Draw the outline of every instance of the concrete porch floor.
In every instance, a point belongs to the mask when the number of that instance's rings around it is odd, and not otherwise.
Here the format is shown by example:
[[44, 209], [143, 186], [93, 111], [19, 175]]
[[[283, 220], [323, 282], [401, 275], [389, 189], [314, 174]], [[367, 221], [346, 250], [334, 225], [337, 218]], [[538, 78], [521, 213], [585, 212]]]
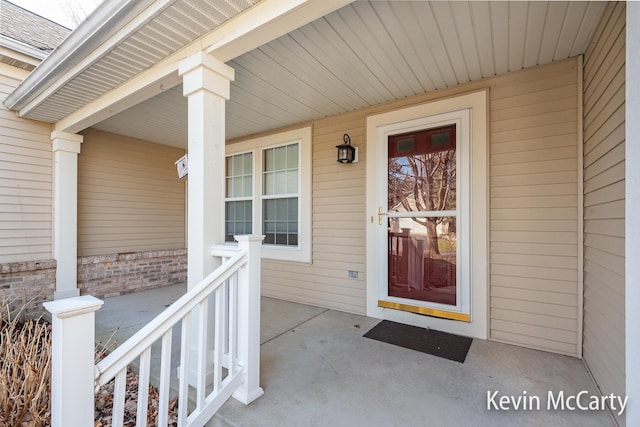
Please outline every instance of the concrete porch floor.
[[[589, 396], [599, 394], [582, 361], [575, 358], [488, 341], [475, 339], [463, 364], [365, 338], [363, 334], [378, 323], [378, 319], [263, 297], [261, 314], [261, 384], [266, 393], [247, 407], [231, 398], [221, 409], [210, 424], [216, 426], [446, 426], [614, 426], [608, 411], [547, 410], [548, 391], [573, 396], [586, 389]], [[96, 340], [105, 340], [118, 328], [115, 338], [120, 344], [184, 293], [185, 285], [175, 286], [106, 299], [103, 308], [96, 313]], [[499, 411], [487, 409], [487, 391], [498, 391], [498, 396], [539, 396], [540, 409]]]

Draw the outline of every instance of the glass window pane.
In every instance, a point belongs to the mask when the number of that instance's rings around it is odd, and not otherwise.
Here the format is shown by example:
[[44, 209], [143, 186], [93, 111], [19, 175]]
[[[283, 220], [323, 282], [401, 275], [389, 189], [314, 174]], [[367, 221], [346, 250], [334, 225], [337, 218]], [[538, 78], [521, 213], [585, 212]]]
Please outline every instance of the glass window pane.
[[245, 175], [243, 178], [243, 183], [242, 196], [247, 197], [253, 196], [252, 195], [252, 176], [250, 175]]
[[246, 174], [252, 174], [253, 163], [252, 160], [252, 153], [245, 153], [243, 156], [243, 173]]
[[226, 170], [226, 176], [228, 177], [233, 175], [233, 156], [229, 156], [225, 158], [225, 162], [226, 166], [225, 168]]
[[251, 210], [252, 201], [248, 200], [246, 201], [234, 201], [226, 202], [225, 239], [227, 241], [233, 241], [233, 239], [229, 240], [229, 236], [233, 236], [235, 234], [252, 234], [252, 208]]
[[289, 198], [288, 201], [288, 211], [287, 220], [297, 222], [298, 218], [298, 199], [296, 198]]
[[264, 207], [263, 212], [263, 219], [267, 220], [268, 219], [274, 219], [275, 217], [276, 210], [276, 206], [275, 204], [276, 200], [265, 200], [263, 204]]
[[273, 195], [274, 181], [273, 173], [265, 173], [263, 179], [263, 194], [266, 195]]
[[298, 198], [284, 198], [282, 199], [272, 199], [263, 201], [263, 234], [275, 234], [272, 244], [296, 246], [297, 237], [290, 237], [298, 232]]
[[289, 193], [297, 193], [298, 191], [298, 170], [296, 169], [294, 170], [290, 170], [287, 172], [287, 187], [286, 192]]
[[273, 149], [268, 149], [263, 151], [263, 171], [272, 171], [273, 169]]
[[287, 147], [287, 163], [286, 168], [289, 169], [293, 169], [298, 167], [298, 144], [292, 144], [288, 146]]
[[242, 178], [236, 177], [231, 178], [232, 181], [231, 189], [229, 197], [237, 197], [241, 196], [242, 186]]
[[235, 155], [237, 156], [233, 156], [233, 171], [236, 176], [240, 175], [243, 173], [242, 160], [242, 155]]
[[251, 162], [252, 156], [251, 152], [238, 155], [227, 156], [225, 160], [226, 174], [226, 198], [245, 197], [250, 197], [252, 194], [252, 175], [253, 175]]
[[286, 194], [287, 185], [286, 180], [286, 176], [287, 172], [277, 172], [275, 173], [274, 174], [274, 184], [273, 193], [270, 194]]
[[288, 216], [288, 206], [287, 199], [280, 199], [276, 200], [276, 218], [279, 219], [286, 219]]
[[276, 231], [275, 222], [269, 221], [265, 221], [264, 224], [264, 232], [267, 233], [273, 233]]
[[274, 170], [283, 170], [286, 168], [287, 158], [287, 151], [286, 147], [278, 147], [274, 149]]
[[284, 233], [286, 234], [288, 230], [287, 229], [287, 222], [285, 221], [278, 221], [275, 223], [276, 227], [276, 232], [279, 233]]

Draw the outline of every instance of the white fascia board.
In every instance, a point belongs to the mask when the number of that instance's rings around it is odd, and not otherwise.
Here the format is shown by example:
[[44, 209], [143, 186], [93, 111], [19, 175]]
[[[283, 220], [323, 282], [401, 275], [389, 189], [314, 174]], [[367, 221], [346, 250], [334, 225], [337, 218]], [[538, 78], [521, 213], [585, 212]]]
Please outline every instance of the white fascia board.
[[235, 58], [282, 35], [292, 31], [341, 7], [352, 2], [353, 0], [264, 0], [236, 16], [200, 38], [159, 62], [117, 88], [110, 91], [56, 123], [55, 129], [75, 133], [102, 121], [181, 83], [182, 79], [178, 75], [179, 64], [185, 59], [199, 52], [204, 51], [211, 54], [219, 60], [225, 62]]
[[93, 13], [74, 30], [31, 74], [23, 83], [6, 98], [5, 105], [10, 109], [19, 110], [19, 116], [24, 116], [73, 78], [89, 67], [120, 42], [144, 25], [160, 11], [176, 0], [155, 1], [151, 0], [110, 0], [100, 4]]
[[21, 55], [15, 58], [16, 59], [36, 66], [44, 59], [48, 56], [48, 52], [43, 51], [27, 44], [0, 34], [0, 47], [14, 51]]

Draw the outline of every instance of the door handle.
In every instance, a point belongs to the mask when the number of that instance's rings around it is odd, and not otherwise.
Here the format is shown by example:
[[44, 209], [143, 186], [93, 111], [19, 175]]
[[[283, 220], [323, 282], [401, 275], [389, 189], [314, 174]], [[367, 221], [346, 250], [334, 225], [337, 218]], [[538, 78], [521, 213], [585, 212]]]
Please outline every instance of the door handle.
[[383, 223], [382, 217], [388, 215], [388, 213], [382, 211], [382, 207], [379, 207], [378, 212], [378, 219], [379, 225], [382, 225]]

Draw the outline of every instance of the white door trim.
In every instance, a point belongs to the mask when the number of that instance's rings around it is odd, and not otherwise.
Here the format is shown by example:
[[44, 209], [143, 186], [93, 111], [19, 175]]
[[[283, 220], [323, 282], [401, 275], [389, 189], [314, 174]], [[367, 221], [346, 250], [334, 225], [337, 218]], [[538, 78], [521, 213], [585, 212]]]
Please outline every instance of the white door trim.
[[[487, 293], [488, 271], [488, 159], [487, 90], [475, 92], [396, 110], [367, 117], [366, 133], [367, 137], [366, 163], [367, 179], [367, 315], [373, 317], [442, 330], [448, 332], [486, 339], [488, 334], [488, 298]], [[381, 241], [380, 227], [377, 216], [381, 187], [386, 185], [386, 174], [380, 173], [380, 145], [386, 146], [386, 138], [381, 137], [384, 133], [380, 129], [401, 128], [402, 124], [424, 118], [461, 110], [471, 109], [470, 160], [471, 184], [467, 200], [470, 200], [470, 262], [461, 266], [469, 278], [471, 286], [470, 323], [419, 315], [404, 311], [378, 307], [379, 280], [387, 280], [386, 275], [381, 275], [378, 267], [380, 246], [387, 243]]]

